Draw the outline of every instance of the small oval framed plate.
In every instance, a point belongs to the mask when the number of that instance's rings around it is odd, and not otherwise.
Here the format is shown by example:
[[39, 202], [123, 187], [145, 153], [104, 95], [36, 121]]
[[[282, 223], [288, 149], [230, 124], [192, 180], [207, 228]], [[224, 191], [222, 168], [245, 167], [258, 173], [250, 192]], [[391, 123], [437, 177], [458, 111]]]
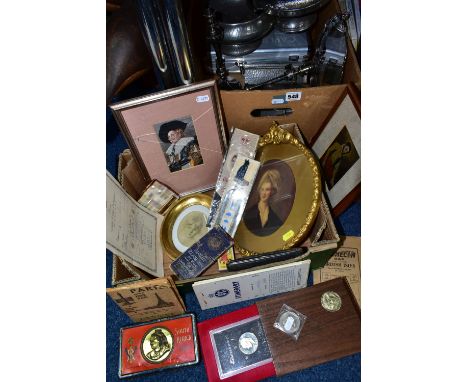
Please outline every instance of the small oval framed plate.
[[181, 198], [170, 207], [162, 224], [161, 233], [162, 244], [166, 253], [174, 260], [184, 252], [204, 235], [209, 231], [206, 226], [211, 204], [212, 198], [205, 194], [193, 194], [188, 196]]
[[236, 250], [244, 256], [290, 248], [302, 242], [313, 224], [320, 208], [321, 194], [321, 185], [319, 164], [312, 152], [290, 133], [274, 123], [268, 132], [260, 139], [256, 159], [262, 163], [251, 191], [242, 219], [235, 236]]

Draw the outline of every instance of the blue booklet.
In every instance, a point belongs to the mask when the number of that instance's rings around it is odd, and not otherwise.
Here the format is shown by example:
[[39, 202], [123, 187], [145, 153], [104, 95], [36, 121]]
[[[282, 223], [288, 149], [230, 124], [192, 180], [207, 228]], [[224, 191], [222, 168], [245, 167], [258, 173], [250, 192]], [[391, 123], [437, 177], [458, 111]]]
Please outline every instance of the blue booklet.
[[184, 252], [184, 253], [171, 263], [170, 267], [179, 278], [180, 279], [187, 279], [197, 277], [212, 264], [226, 251], [233, 246], [234, 242], [232, 238], [219, 226], [215, 226], [197, 242]]

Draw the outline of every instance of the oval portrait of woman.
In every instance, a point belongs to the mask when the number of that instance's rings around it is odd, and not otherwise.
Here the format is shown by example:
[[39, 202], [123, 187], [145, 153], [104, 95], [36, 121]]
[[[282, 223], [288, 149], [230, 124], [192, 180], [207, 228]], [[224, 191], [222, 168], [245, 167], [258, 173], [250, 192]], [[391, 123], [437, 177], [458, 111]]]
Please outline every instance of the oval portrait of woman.
[[269, 236], [282, 226], [289, 215], [293, 206], [296, 192], [296, 187], [293, 173], [287, 162], [280, 160], [271, 160], [262, 164], [255, 181], [243, 216], [243, 220], [248, 230], [256, 236]]

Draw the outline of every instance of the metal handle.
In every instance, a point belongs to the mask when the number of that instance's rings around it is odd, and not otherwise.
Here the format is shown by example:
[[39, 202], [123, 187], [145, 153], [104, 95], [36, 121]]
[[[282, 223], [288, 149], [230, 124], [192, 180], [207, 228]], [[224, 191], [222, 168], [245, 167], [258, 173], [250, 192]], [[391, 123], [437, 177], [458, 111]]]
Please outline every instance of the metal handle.
[[164, 9], [164, 15], [167, 28], [169, 43], [177, 65], [175, 65], [179, 79], [184, 84], [189, 84], [194, 82], [193, 65], [193, 61], [190, 50], [188, 35], [183, 16], [183, 12], [180, 0], [160, 0], [159, 2], [161, 9]]
[[141, 20], [141, 25], [145, 32], [143, 35], [152, 54], [152, 56], [159, 70], [164, 73], [168, 70], [168, 59], [163, 44], [164, 42], [163, 31], [158, 29], [158, 25], [162, 25], [162, 20], [161, 15], [154, 11], [151, 1], [143, 0], [138, 0], [138, 7], [137, 7]]

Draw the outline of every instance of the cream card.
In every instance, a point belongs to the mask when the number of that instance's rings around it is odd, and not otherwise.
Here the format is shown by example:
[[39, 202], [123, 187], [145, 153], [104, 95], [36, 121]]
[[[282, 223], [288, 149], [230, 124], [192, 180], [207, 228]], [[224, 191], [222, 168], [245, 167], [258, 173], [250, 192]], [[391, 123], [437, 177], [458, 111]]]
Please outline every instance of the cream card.
[[213, 308], [238, 302], [295, 290], [306, 287], [310, 264], [310, 260], [303, 260], [305, 261], [296, 262], [248, 272], [193, 283], [193, 288], [202, 309]]
[[156, 214], [142, 206], [130, 197], [107, 170], [106, 177], [106, 247], [115, 254], [123, 258], [132, 264], [157, 277], [164, 277], [163, 260], [163, 253], [159, 237], [162, 219], [161, 215]]

